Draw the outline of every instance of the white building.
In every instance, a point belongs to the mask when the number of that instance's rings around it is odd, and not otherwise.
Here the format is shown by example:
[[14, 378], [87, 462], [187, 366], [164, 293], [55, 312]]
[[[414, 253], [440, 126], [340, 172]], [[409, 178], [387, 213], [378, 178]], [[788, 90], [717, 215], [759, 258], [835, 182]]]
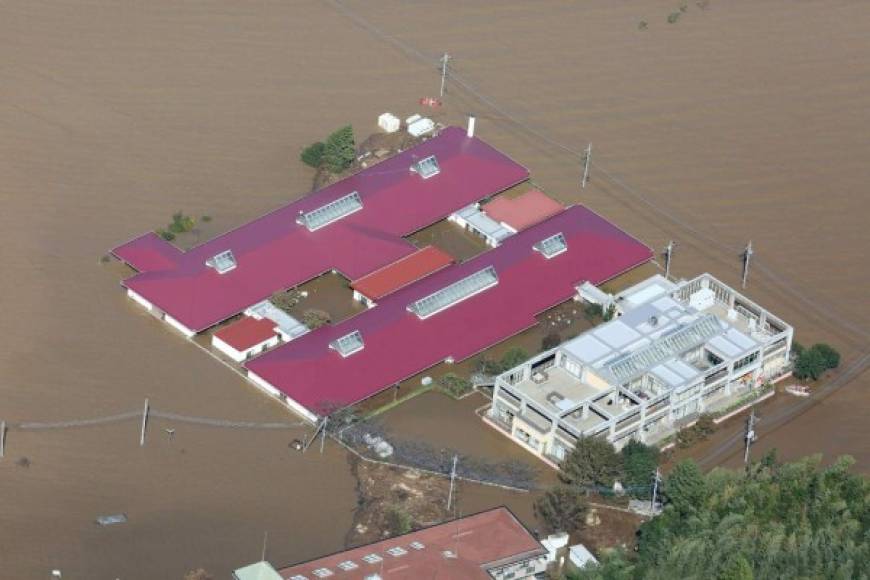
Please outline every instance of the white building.
[[615, 296], [619, 316], [498, 376], [487, 420], [532, 452], [553, 463], [562, 460], [580, 436], [603, 436], [619, 448], [632, 438], [648, 442], [658, 440], [704, 412], [729, 406], [766, 382], [776, 380], [788, 372], [793, 329], [787, 324], [707, 273], [690, 280], [675, 284], [657, 275]]

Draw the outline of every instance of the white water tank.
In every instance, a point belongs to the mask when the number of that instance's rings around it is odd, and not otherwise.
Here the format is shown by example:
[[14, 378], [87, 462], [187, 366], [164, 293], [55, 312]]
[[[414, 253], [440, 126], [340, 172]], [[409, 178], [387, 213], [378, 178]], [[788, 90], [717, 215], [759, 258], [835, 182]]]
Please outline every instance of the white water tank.
[[388, 112], [386, 112], [378, 117], [378, 126], [387, 133], [393, 133], [399, 130], [401, 123], [399, 118]]
[[419, 137], [430, 132], [434, 129], [434, 122], [428, 118], [422, 118], [409, 124], [407, 130], [409, 134], [415, 137]]

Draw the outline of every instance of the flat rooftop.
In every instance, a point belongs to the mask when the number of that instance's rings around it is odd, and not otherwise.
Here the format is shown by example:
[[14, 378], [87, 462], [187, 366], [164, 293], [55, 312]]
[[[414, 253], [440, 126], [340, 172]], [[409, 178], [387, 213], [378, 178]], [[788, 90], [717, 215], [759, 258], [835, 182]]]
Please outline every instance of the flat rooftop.
[[[201, 331], [238, 313], [278, 291], [289, 289], [334, 269], [353, 281], [416, 251], [403, 237], [447, 217], [451, 213], [528, 179], [528, 170], [477, 138], [468, 138], [464, 129], [448, 127], [437, 136], [372, 167], [289, 204], [183, 253], [151, 231], [115, 248], [112, 253], [140, 272], [122, 283], [193, 331]], [[441, 172], [425, 180], [409, 169], [414, 162], [435, 155]], [[229, 250], [235, 259], [235, 267], [222, 275], [205, 262]], [[305, 223], [319, 225], [315, 230], [296, 222], [304, 215], [312, 218]]]
[[546, 550], [516, 518], [508, 509], [502, 507], [423, 529], [407, 534], [278, 570], [280, 576], [286, 580], [304, 577], [309, 580], [318, 579], [314, 571], [329, 570], [332, 578], [362, 580], [378, 573], [383, 580], [430, 580], [491, 579], [485, 568], [545, 554]]
[[[343, 406], [354, 404], [452, 357], [457, 363], [536, 324], [535, 315], [573, 297], [576, 284], [586, 280], [599, 284], [652, 258], [652, 250], [594, 212], [582, 206], [573, 206], [537, 225], [506, 239], [501, 245], [463, 263], [450, 266], [387, 296], [375, 307], [333, 326], [323, 327], [245, 364], [246, 368], [317, 415], [336, 404]], [[562, 233], [567, 248], [549, 259], [533, 246]], [[358, 331], [363, 345], [345, 357], [329, 345]], [[439, 299], [456, 295], [465, 280], [470, 285], [471, 295], [440, 310]], [[425, 318], [408, 310], [412, 303]]]

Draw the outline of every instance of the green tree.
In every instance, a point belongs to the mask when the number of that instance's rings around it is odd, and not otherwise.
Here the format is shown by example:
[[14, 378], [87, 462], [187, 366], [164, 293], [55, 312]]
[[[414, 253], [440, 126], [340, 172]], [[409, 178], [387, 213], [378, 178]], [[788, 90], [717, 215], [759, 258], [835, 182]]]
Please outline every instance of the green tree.
[[175, 234], [192, 231], [195, 226], [195, 220], [192, 216], [185, 215], [181, 210], [173, 214], [171, 223], [168, 225], [168, 229]]
[[523, 349], [518, 347], [514, 347], [505, 352], [500, 361], [500, 365], [503, 372], [521, 364], [530, 358], [529, 354]]
[[737, 554], [728, 560], [718, 577], [719, 580], [754, 580], [754, 574], [752, 568], [749, 563], [743, 555]]
[[840, 356], [839, 352], [829, 345], [825, 343], [818, 343], [813, 346], [812, 349], [817, 351], [824, 361], [826, 369], [833, 369], [839, 366], [840, 362]]
[[611, 487], [622, 474], [622, 459], [611, 444], [604, 439], [593, 437], [580, 437], [570, 454], [561, 462], [559, 476], [564, 484], [579, 486], [602, 486]]
[[453, 397], [458, 398], [472, 391], [472, 383], [466, 379], [459, 376], [453, 373], [447, 373], [437, 379], [437, 384], [441, 389]]
[[666, 480], [664, 491], [670, 504], [681, 514], [685, 515], [695, 511], [703, 501], [706, 493], [704, 477], [698, 465], [693, 460], [685, 460], [677, 464]]
[[573, 533], [582, 526], [587, 507], [586, 501], [583, 492], [574, 487], [561, 485], [551, 488], [534, 503], [534, 513], [545, 524], [548, 531], [552, 533], [559, 532]]
[[827, 362], [823, 354], [817, 348], [809, 348], [802, 352], [795, 361], [793, 374], [800, 379], [808, 379], [817, 380], [824, 372], [827, 368]]
[[354, 161], [356, 157], [355, 142], [352, 126], [348, 125], [333, 132], [327, 139], [323, 155], [323, 161], [326, 165], [328, 169], [334, 173], [339, 173], [349, 167]]
[[641, 498], [648, 498], [651, 493], [651, 482], [654, 473], [659, 464], [660, 452], [658, 448], [646, 445], [638, 441], [631, 440], [620, 451], [623, 463], [623, 483], [630, 495]]
[[303, 313], [302, 322], [312, 330], [323, 326], [331, 322], [331, 316], [325, 311], [317, 309], [308, 309]]
[[616, 308], [615, 304], [610, 304], [604, 311], [602, 316], [604, 321], [609, 321], [613, 319], [616, 313]]
[[303, 149], [300, 155], [301, 161], [313, 168], [319, 168], [322, 164], [326, 148], [326, 144], [322, 142], [318, 141]]

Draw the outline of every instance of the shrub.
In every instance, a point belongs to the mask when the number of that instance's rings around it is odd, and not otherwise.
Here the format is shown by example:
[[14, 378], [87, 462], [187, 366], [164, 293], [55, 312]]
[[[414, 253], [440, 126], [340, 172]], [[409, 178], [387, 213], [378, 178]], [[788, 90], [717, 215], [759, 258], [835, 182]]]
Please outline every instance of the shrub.
[[559, 333], [553, 332], [543, 337], [542, 342], [542, 351], [549, 350], [558, 346], [561, 342], [561, 337]]
[[190, 571], [185, 575], [184, 580], [214, 580], [214, 577], [203, 568], [198, 568]]
[[307, 165], [314, 168], [319, 168], [323, 161], [326, 145], [322, 142], [318, 141], [303, 149], [300, 155], [301, 161]]
[[324, 147], [323, 160], [329, 170], [335, 173], [339, 173], [349, 167], [354, 161], [356, 157], [355, 142], [352, 126], [348, 125], [337, 130], [329, 136]]
[[818, 348], [822, 345], [816, 345], [805, 350], [796, 358], [793, 372], [796, 377], [800, 379], [808, 379], [817, 380], [828, 369], [833, 367], [827, 366], [832, 363], [839, 364], [839, 354], [828, 346], [824, 345], [825, 348]]
[[795, 357], [799, 356], [805, 351], [805, 347], [800, 343], [796, 341], [792, 341], [791, 354]]
[[437, 383], [440, 389], [452, 396], [458, 398], [472, 391], [473, 386], [471, 382], [453, 373], [449, 373], [437, 379]]
[[387, 527], [391, 536], [396, 536], [408, 533], [412, 530], [413, 521], [410, 515], [400, 507], [396, 506], [391, 506], [386, 513], [386, 521]]
[[500, 365], [503, 372], [521, 364], [530, 358], [530, 356], [523, 348], [515, 347], [508, 350], [503, 356], [500, 362]]
[[173, 214], [171, 222], [168, 227], [170, 231], [177, 234], [188, 232], [194, 229], [196, 223], [194, 218], [184, 214], [181, 210]]
[[602, 316], [604, 321], [609, 321], [613, 319], [616, 313], [616, 307], [614, 304], [610, 304], [604, 312]]
[[549, 490], [534, 503], [534, 514], [542, 520], [550, 532], [563, 532], [572, 533], [578, 530], [582, 525], [584, 515], [587, 509], [587, 505], [582, 491], [576, 488], [567, 486], [557, 486]]
[[316, 309], [309, 309], [304, 312], [302, 322], [312, 330], [323, 326], [331, 322], [331, 318], [328, 312]]
[[670, 13], [667, 19], [667, 22], [671, 24], [677, 23], [681, 15], [681, 12], [677, 11], [678, 12], [674, 12]]
[[647, 30], [648, 26], [648, 25], [647, 21], [643, 20], [639, 22], [638, 26], [638, 30], [644, 31], [642, 30]]
[[298, 290], [295, 289], [284, 292], [277, 292], [271, 296], [270, 301], [276, 307], [288, 313], [298, 304], [301, 299], [301, 294]]
[[174, 233], [161, 228], [155, 232], [163, 239], [167, 241], [172, 241], [176, 237]]
[[212, 217], [209, 215], [202, 215], [200, 219], [202, 222], [207, 223], [212, 221]]
[[588, 303], [584, 308], [583, 313], [585, 318], [590, 322], [602, 317], [603, 315], [603, 310], [601, 304]]

